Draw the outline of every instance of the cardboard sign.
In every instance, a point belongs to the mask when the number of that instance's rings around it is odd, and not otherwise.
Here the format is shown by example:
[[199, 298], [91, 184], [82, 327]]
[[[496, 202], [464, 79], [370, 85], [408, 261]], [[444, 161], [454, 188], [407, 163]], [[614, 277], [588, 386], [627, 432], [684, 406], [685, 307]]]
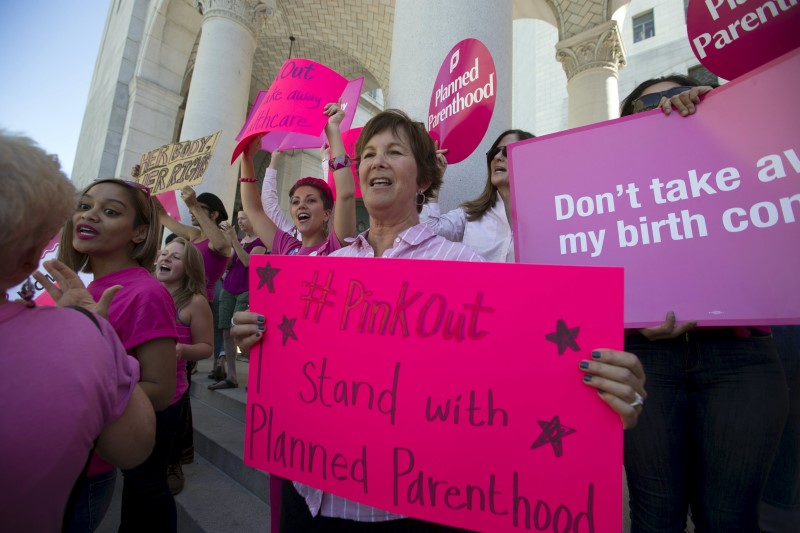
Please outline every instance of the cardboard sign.
[[431, 96], [427, 124], [430, 135], [438, 142], [441, 149], [449, 149], [446, 158], [450, 164], [459, 162], [467, 158], [480, 143], [488, 128], [494, 109], [497, 87], [495, 66], [488, 48], [478, 39], [465, 39], [457, 44], [448, 54], [438, 74]]
[[[316, 136], [299, 133], [280, 131], [274, 131], [266, 134], [262, 139], [262, 149], [271, 152], [277, 150], [282, 151], [300, 149], [316, 149], [328, 143], [325, 133]], [[345, 114], [340, 127], [341, 132], [347, 132], [352, 124], [360, 97], [364, 78], [362, 77], [348, 83], [346, 88], [341, 97], [341, 106]], [[331, 102], [324, 102], [322, 108], [326, 104]]]
[[286, 60], [269, 89], [262, 98], [260, 95], [244, 126], [237, 137], [238, 143], [232, 155], [231, 162], [235, 161], [254, 136], [273, 131], [295, 132], [318, 137], [323, 131], [328, 118], [322, 111], [327, 103], [338, 101], [348, 83], [346, 79], [328, 67], [310, 60], [297, 58]]
[[168, 191], [175, 191], [187, 186], [193, 186], [201, 183], [212, 156], [221, 132], [219, 131], [213, 134], [194, 140], [175, 143], [167, 145], [143, 154], [140, 160], [140, 174], [137, 181], [151, 188], [151, 194], [158, 194]]
[[[355, 159], [356, 155], [356, 145], [359, 136], [363, 128], [354, 128], [343, 133], [342, 138], [346, 153], [351, 159]], [[362, 195], [360, 187], [358, 172], [358, 166], [354, 161], [351, 167], [355, 188], [355, 197], [359, 199]], [[327, 182], [331, 189], [334, 201], [336, 198], [336, 186], [332, 171], [328, 168], [327, 177]]]
[[540, 529], [581, 532], [622, 530], [622, 432], [620, 418], [583, 382], [579, 364], [594, 348], [622, 346], [622, 269], [606, 269], [420, 260], [284, 256], [252, 256], [250, 268], [251, 309], [266, 315], [265, 340], [251, 350], [245, 441], [245, 463], [355, 501], [408, 516], [486, 532]]
[[782, 55], [799, 46], [800, 10], [797, 0], [758, 1], [754, 0], [692, 0], [689, 4], [687, 14], [687, 31], [692, 49], [699, 61], [712, 72], [725, 79], [733, 79]]
[[795, 89], [800, 83], [800, 52], [795, 51], [710, 93], [694, 115], [684, 118], [674, 112], [668, 117], [658, 110], [514, 144], [509, 149], [516, 258], [529, 263], [625, 266], [626, 287], [625, 326], [640, 327], [661, 324], [668, 310], [674, 310], [679, 321], [696, 320], [702, 325], [758, 325], [800, 323], [800, 299], [789, 295], [800, 295], [800, 143]]

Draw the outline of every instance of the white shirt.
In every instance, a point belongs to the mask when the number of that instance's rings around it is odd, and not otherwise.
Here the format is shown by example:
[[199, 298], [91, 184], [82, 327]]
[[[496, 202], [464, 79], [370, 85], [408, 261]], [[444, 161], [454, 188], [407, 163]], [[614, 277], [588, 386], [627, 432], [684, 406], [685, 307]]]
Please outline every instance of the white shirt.
[[460, 207], [442, 215], [438, 203], [425, 204], [419, 220], [429, 226], [434, 233], [452, 241], [461, 242], [474, 250], [486, 260], [492, 262], [515, 262], [512, 230], [508, 222], [502, 197], [498, 194], [494, 206], [483, 215], [479, 220], [467, 221], [466, 211]]

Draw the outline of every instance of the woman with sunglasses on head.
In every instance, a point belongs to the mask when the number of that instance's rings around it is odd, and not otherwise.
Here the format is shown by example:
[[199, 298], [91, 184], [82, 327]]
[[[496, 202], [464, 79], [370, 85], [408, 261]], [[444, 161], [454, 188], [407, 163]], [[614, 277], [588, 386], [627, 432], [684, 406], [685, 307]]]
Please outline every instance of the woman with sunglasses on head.
[[[135, 182], [118, 179], [99, 179], [82, 191], [75, 211], [62, 232], [59, 259], [74, 271], [92, 272], [94, 279], [87, 289], [97, 299], [109, 287], [122, 285], [110, 306], [108, 318], [129, 354], [139, 361], [141, 378], [140, 385], [156, 411], [156, 444], [149, 458], [138, 467], [125, 471], [120, 531], [176, 531], [176, 506], [166, 480], [168, 456], [179, 418], [181, 403], [170, 405], [176, 389], [176, 343], [175, 310], [170, 293], [149, 273], [158, 252], [160, 228], [155, 207], [148, 188]], [[85, 491], [69, 531], [93, 531], [107, 509], [114, 486], [113, 468], [95, 454], [84, 481]]]
[[[463, 203], [460, 207], [441, 216], [438, 201], [438, 190], [424, 206], [420, 219], [437, 234], [455, 242], [461, 242], [471, 248], [488, 261], [497, 262], [514, 262], [514, 252], [512, 234], [512, 222], [507, 154], [507, 145], [536, 136], [523, 130], [511, 129], [500, 134], [486, 155], [488, 175], [483, 192], [477, 199]], [[445, 150], [436, 155], [440, 165], [444, 169], [447, 164], [444, 154]]]
[[[626, 331], [625, 350], [638, 354], [648, 378], [647, 408], [643, 412], [635, 429], [625, 432], [624, 460], [630, 496], [632, 532], [684, 532], [689, 509], [697, 532], [758, 532], [758, 504], [786, 417], [787, 407], [786, 384], [769, 329], [749, 326], [700, 328], [693, 322], [678, 324], [671, 310], [660, 327]], [[713, 89], [684, 76], [674, 75], [643, 82], [622, 102], [621, 116], [659, 107], [668, 115], [673, 108], [685, 117], [695, 113], [700, 96]]]

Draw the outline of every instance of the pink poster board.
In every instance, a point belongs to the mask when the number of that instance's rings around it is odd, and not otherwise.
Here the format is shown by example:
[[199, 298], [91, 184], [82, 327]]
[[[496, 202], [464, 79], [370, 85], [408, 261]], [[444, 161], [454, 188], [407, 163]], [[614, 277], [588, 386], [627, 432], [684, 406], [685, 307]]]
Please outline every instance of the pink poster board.
[[266, 94], [261, 98], [257, 99], [258, 107], [250, 113], [248, 120], [238, 135], [237, 145], [232, 155], [231, 162], [235, 161], [254, 136], [272, 131], [286, 131], [318, 136], [323, 130], [328, 118], [322, 111], [326, 103], [338, 101], [347, 84], [346, 79], [326, 66], [306, 59], [297, 58], [288, 60], [284, 63]]
[[[324, 132], [317, 136], [283, 131], [274, 131], [266, 134], [262, 139], [262, 149], [271, 152], [278, 150], [282, 151], [300, 149], [317, 149], [328, 142]], [[342, 107], [345, 114], [339, 129], [344, 132], [350, 129], [357, 109], [364, 78], [362, 77], [355, 80], [350, 81], [341, 96]], [[323, 106], [331, 102], [324, 102]]]
[[[557, 531], [620, 531], [622, 514], [622, 432], [620, 418], [583, 382], [579, 364], [596, 347], [622, 347], [622, 273], [620, 269], [327, 257], [253, 256], [250, 267], [250, 308], [266, 315], [265, 340], [251, 350], [245, 441], [245, 464], [360, 502], [417, 518], [485, 532], [534, 529], [534, 523], [558, 524]], [[308, 461], [311, 448], [315, 455], [312, 470]]]
[[668, 310], [674, 310], [678, 320], [696, 320], [702, 325], [758, 325], [800, 323], [800, 167], [800, 112], [796, 102], [796, 88], [800, 82], [800, 53], [795, 51], [712, 92], [699, 106], [696, 114], [686, 118], [658, 110], [514, 144], [509, 149], [516, 258], [525, 263], [625, 266], [625, 326], [638, 327], [660, 324]]
[[782, 0], [763, 2], [747, 2], [743, 0], [692, 0], [689, 4], [687, 14], [687, 30], [689, 42], [696, 57], [706, 68], [720, 77], [731, 80], [764, 64], [800, 46], [800, 39], [797, 34], [800, 29], [800, 7], [796, 0]]
[[493, 114], [497, 90], [497, 79], [495, 66], [491, 54], [486, 46], [479, 40], [470, 38], [460, 42], [449, 51], [437, 76], [431, 96], [427, 121], [428, 130], [433, 139], [438, 142], [441, 149], [447, 149], [446, 159], [451, 164], [459, 162], [467, 158], [481, 142], [487, 130]]

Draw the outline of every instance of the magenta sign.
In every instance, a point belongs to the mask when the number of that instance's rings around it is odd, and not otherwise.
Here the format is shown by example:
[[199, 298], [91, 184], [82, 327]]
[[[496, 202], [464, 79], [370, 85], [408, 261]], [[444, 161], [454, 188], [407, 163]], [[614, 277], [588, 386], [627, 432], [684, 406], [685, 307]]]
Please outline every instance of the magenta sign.
[[465, 39], [457, 44], [448, 54], [438, 74], [431, 97], [427, 124], [429, 133], [439, 144], [440, 148], [449, 150], [446, 157], [449, 163], [457, 163], [467, 158], [480, 143], [487, 130], [494, 110], [497, 86], [497, 79], [495, 66], [488, 48], [478, 39]]
[[[800, 79], [800, 50], [796, 50], [711, 92], [693, 116], [665, 115], [658, 110], [516, 143], [509, 147], [516, 258], [522, 263], [625, 267], [625, 327], [645, 327], [661, 323], [668, 310], [674, 310], [679, 321], [696, 320], [702, 325], [800, 324], [800, 145], [798, 141], [799, 112], [795, 102]], [[758, 101], [757, 111], [747, 112]]]
[[800, 9], [796, 0], [753, 1], [741, 0], [691, 0], [687, 14], [687, 30], [691, 46], [696, 56], [703, 65], [718, 76], [731, 80], [797, 47], [800, 41], [797, 34], [800, 29]]

